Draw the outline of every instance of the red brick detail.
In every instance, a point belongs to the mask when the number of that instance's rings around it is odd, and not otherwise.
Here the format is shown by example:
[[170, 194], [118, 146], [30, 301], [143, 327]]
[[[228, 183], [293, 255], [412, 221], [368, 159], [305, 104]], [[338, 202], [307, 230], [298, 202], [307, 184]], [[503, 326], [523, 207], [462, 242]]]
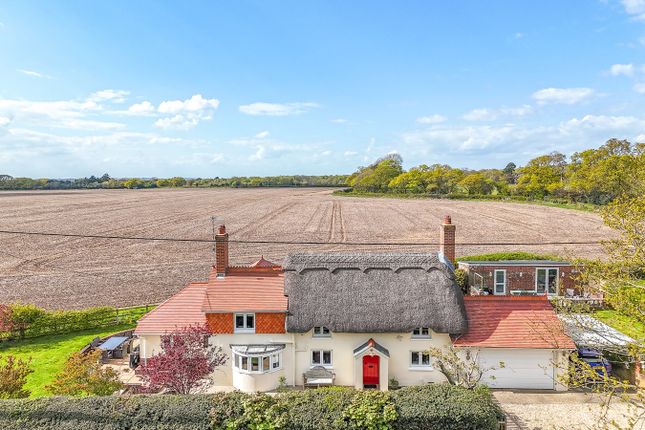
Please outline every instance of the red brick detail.
[[285, 323], [286, 313], [256, 313], [256, 333], [272, 334], [279, 333], [285, 333]]
[[443, 223], [440, 230], [440, 251], [446, 258], [454, 264], [456, 260], [455, 259], [456, 226], [453, 223], [452, 225], [450, 216], [446, 215]]
[[232, 313], [210, 313], [206, 315], [207, 326], [211, 333], [218, 334], [230, 334], [234, 332], [234, 327], [233, 322], [234, 318]]
[[215, 267], [217, 275], [223, 275], [226, 273], [229, 263], [228, 237], [228, 233], [226, 233], [225, 226], [221, 225], [218, 230], [218, 232], [215, 236], [215, 246], [216, 260]]

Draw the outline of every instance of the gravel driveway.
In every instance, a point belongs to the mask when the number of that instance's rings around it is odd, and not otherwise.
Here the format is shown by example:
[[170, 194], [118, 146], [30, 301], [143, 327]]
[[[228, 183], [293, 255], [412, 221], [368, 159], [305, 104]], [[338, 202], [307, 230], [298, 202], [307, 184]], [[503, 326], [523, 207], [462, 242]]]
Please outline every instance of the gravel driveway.
[[[597, 425], [601, 409], [598, 397], [587, 393], [571, 392], [558, 393], [554, 392], [508, 391], [494, 391], [493, 395], [501, 405], [507, 415], [508, 430], [524, 429], [529, 430], [570, 429], [593, 429]], [[618, 401], [609, 408], [608, 419], [615, 419], [618, 424], [624, 426], [626, 422], [625, 416], [628, 412], [626, 406]], [[641, 423], [636, 429], [645, 429], [645, 423]]]

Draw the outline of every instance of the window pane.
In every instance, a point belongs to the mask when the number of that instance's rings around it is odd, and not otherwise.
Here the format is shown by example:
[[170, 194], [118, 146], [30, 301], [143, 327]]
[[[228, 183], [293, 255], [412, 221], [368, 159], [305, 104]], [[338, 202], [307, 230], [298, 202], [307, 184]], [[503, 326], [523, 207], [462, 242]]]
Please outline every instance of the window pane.
[[265, 356], [262, 360], [263, 361], [262, 365], [262, 369], [263, 371], [267, 371], [271, 369], [270, 364], [270, 360], [269, 356]]
[[423, 336], [428, 336], [430, 335], [429, 330], [429, 328], [422, 328], [421, 332]]
[[329, 365], [332, 363], [331, 352], [332, 351], [323, 351], [323, 364], [328, 365]]
[[546, 284], [546, 270], [544, 269], [537, 269], [537, 292], [539, 293], [543, 293], [545, 292]]
[[315, 350], [317, 351], [312, 351], [312, 363], [315, 364], [321, 364], [321, 362], [320, 351], [319, 351]]
[[251, 329], [255, 328], [254, 327], [254, 314], [247, 314], [246, 317], [246, 328]]
[[314, 329], [314, 334], [316, 335], [321, 334], [321, 327], [317, 326], [315, 326]]
[[549, 269], [548, 272], [548, 293], [553, 294], [557, 293], [557, 269]]
[[233, 355], [233, 360], [234, 366], [235, 368], [239, 368], [239, 356], [237, 355]]
[[430, 357], [429, 353], [423, 353], [422, 356], [422, 365], [426, 366], [430, 365]]
[[244, 315], [236, 315], [235, 318], [235, 327], [238, 328], [244, 328]]
[[322, 334], [324, 335], [328, 335], [330, 334], [330, 330], [326, 327], [322, 327]]
[[259, 357], [251, 357], [251, 371], [258, 371], [259, 369]]
[[248, 370], [248, 358], [243, 356], [241, 358], [241, 369]]
[[272, 368], [275, 369], [279, 368], [280, 366], [280, 355], [278, 354], [272, 356]]
[[504, 281], [504, 272], [500, 270], [499, 270], [495, 272], [496, 278], [496, 282], [499, 283], [503, 283]]
[[413, 331], [413, 335], [417, 336], [420, 335], [420, 328], [415, 328]]

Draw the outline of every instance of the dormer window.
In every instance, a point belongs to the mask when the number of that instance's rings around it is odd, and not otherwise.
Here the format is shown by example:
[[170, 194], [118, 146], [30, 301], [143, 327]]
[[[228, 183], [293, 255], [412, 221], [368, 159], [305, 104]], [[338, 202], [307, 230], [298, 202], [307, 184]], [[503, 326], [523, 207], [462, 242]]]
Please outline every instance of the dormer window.
[[331, 337], [331, 332], [329, 328], [322, 326], [315, 326], [313, 330], [313, 337]]
[[421, 327], [413, 329], [412, 336], [413, 339], [430, 339], [431, 337], [431, 332], [430, 328], [426, 327]]
[[255, 314], [251, 313], [235, 313], [234, 316], [234, 321], [235, 333], [255, 333]]

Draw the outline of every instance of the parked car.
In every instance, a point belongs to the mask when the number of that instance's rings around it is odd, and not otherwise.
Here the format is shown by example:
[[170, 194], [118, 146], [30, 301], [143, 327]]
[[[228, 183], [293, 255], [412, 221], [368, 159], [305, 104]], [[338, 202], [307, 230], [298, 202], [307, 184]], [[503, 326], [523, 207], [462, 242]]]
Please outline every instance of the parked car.
[[609, 376], [612, 372], [612, 366], [610, 362], [604, 357], [600, 351], [590, 348], [579, 348], [577, 352], [580, 359], [587, 364], [600, 375], [605, 375]]

